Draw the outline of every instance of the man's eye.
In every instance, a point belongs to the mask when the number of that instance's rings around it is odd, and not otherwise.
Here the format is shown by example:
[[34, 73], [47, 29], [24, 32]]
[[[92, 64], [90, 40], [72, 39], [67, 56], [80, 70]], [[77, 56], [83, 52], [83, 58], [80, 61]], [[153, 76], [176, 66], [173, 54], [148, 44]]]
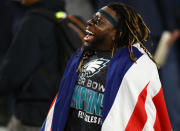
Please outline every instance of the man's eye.
[[98, 20], [97, 19], [95, 24], [98, 25], [96, 26], [100, 25], [100, 21]]
[[100, 18], [93, 18], [92, 21], [94, 24], [98, 26], [102, 24], [101, 23]]
[[97, 19], [95, 24], [98, 26], [102, 24], [101, 23], [100, 18]]
[[97, 19], [96, 21], [94, 18], [90, 20], [95, 24], [97, 23]]

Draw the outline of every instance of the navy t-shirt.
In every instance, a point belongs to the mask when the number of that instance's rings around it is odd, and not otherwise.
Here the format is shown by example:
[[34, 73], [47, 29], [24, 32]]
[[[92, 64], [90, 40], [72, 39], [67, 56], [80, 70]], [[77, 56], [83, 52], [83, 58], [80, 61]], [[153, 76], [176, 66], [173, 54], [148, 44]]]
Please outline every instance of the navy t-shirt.
[[110, 61], [111, 53], [110, 51], [104, 51], [106, 52], [100, 51], [95, 51], [94, 55], [85, 60], [82, 66], [82, 71], [79, 75], [74, 91], [72, 98], [71, 104], [71, 108], [68, 119], [67, 124], [68, 131], [101, 131], [102, 119], [103, 100], [104, 96], [107, 68]]

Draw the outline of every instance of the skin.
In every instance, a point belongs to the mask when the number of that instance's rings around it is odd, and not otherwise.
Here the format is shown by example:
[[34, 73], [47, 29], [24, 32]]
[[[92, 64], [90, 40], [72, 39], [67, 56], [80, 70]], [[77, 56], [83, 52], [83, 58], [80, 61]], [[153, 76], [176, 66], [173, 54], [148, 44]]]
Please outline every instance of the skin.
[[[87, 36], [89, 35], [85, 36], [84, 40], [85, 40], [88, 46], [95, 47], [96, 49], [103, 50], [108, 50], [112, 49], [112, 48], [114, 44], [113, 39], [114, 41], [116, 30], [112, 24], [99, 12], [98, 11], [92, 19], [87, 22], [88, 27], [87, 25], [86, 29], [94, 34], [95, 35], [89, 37]], [[116, 13], [111, 9], [108, 7], [106, 6], [101, 9], [105, 11], [108, 13], [117, 21]], [[96, 23], [92, 22], [95, 21]]]
[[41, 0], [21, 0], [21, 4], [26, 6], [30, 6], [40, 1]]

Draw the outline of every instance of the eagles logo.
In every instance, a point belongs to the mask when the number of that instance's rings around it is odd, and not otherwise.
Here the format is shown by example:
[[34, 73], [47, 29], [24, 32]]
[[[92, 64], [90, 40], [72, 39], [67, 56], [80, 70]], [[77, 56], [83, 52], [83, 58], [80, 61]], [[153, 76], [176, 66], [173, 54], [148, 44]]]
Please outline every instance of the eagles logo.
[[106, 64], [111, 60], [100, 58], [99, 59], [95, 59], [91, 61], [90, 61], [83, 66], [82, 69], [82, 73], [83, 71], [86, 75], [86, 77], [91, 77], [97, 73], [103, 68], [107, 65]]

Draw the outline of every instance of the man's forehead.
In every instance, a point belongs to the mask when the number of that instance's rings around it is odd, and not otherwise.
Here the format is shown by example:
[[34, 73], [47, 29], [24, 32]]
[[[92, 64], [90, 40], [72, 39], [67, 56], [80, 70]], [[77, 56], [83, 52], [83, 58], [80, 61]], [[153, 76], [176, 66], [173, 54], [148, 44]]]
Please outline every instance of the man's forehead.
[[103, 10], [107, 12], [109, 14], [117, 21], [118, 21], [115, 11], [114, 11], [110, 8], [107, 6], [104, 7], [100, 9]]
[[96, 16], [102, 17], [101, 16], [103, 17], [108, 21], [115, 27], [117, 27], [118, 19], [117, 21], [116, 13], [111, 9], [108, 7], [106, 6], [102, 8], [96, 13]]

